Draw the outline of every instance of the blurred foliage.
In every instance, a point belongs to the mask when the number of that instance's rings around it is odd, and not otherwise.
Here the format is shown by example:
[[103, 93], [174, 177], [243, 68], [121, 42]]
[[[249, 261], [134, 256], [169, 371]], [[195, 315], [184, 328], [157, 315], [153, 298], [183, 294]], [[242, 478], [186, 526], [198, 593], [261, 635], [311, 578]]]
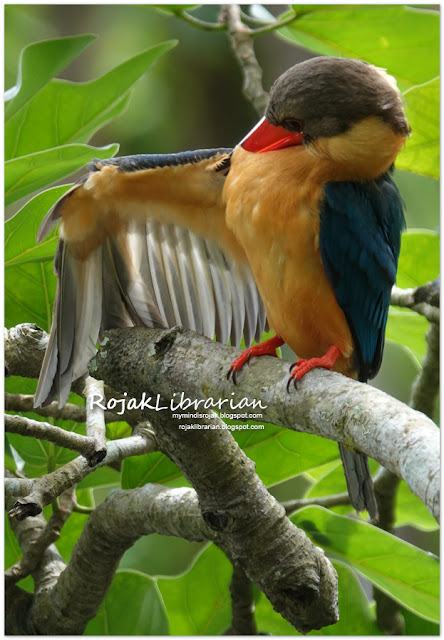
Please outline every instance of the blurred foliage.
[[[34, 242], [40, 221], [68, 186], [55, 186], [32, 197], [36, 190], [55, 184], [94, 157], [104, 157], [119, 153], [164, 152], [235, 145], [257, 119], [251, 106], [242, 98], [240, 73], [231, 54], [226, 34], [197, 29], [177, 16], [184, 11], [216, 25], [218, 5], [125, 6], [111, 5], [6, 5], [5, 10], [5, 83], [8, 88], [5, 115], [6, 194], [10, 213], [20, 210], [5, 226], [5, 325], [34, 322], [49, 330], [55, 288], [52, 261], [57, 241], [56, 229], [39, 245]], [[290, 65], [318, 54], [358, 57], [388, 69], [403, 90], [413, 133], [400, 157], [396, 178], [406, 203], [409, 231], [403, 238], [397, 283], [403, 287], [416, 286], [436, 277], [439, 268], [438, 223], [439, 199], [438, 168], [438, 13], [433, 11], [401, 6], [295, 5], [285, 10], [276, 6], [244, 8], [254, 14], [253, 29], [276, 16], [282, 21], [296, 12], [296, 20], [278, 33], [257, 37], [255, 46], [266, 86]], [[88, 624], [87, 635], [222, 634], [230, 624], [229, 592], [230, 564], [218, 548], [153, 535], [128, 551], [96, 618]], [[358, 573], [402, 603], [407, 634], [437, 634], [438, 571], [436, 561], [425, 552], [360, 520], [342, 516], [352, 510], [344, 506], [331, 511], [313, 507], [297, 512], [292, 518], [333, 560], [339, 575], [340, 622], [321, 631], [321, 635], [378, 635], [374, 611], [357, 580]], [[255, 464], [260, 478], [277, 493], [291, 486], [292, 497], [329, 495], [346, 490], [335, 442], [267, 425], [264, 431], [236, 432], [236, 440]], [[409, 310], [391, 308], [385, 361], [375, 384], [407, 402], [412, 384], [425, 352], [426, 321]], [[152, 481], [174, 486], [187, 485], [178, 468], [162, 453], [125, 460], [121, 473], [104, 467], [89, 475], [77, 488], [79, 505], [96, 506], [114, 487], [132, 488]], [[47, 443], [8, 434], [5, 448], [7, 468], [13, 471], [20, 460], [23, 472], [32, 478], [50, 472], [74, 457], [73, 453]], [[400, 485], [395, 524], [435, 532], [437, 524], [404, 483]], [[298, 633], [274, 611], [264, 596], [257, 594], [257, 621], [259, 630], [273, 635]], [[88, 517], [77, 512], [67, 521], [57, 546], [67, 561]], [[17, 561], [21, 552], [7, 523], [5, 543], [6, 567]], [[34, 393], [35, 380], [7, 379], [8, 392]], [[129, 432], [123, 423], [107, 425], [108, 438], [125, 437]], [[65, 421], [58, 426], [82, 433], [85, 426]], [[29, 577], [19, 585], [32, 591]]]

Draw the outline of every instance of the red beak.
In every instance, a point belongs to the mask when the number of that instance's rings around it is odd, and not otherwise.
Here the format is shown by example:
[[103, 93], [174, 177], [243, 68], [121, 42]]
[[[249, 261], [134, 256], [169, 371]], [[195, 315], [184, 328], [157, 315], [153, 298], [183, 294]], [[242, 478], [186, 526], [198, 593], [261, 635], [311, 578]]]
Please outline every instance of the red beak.
[[263, 117], [244, 139], [239, 143], [242, 148], [250, 152], [259, 153], [271, 151], [302, 144], [304, 135], [303, 133], [293, 133], [280, 126], [275, 126], [270, 123]]

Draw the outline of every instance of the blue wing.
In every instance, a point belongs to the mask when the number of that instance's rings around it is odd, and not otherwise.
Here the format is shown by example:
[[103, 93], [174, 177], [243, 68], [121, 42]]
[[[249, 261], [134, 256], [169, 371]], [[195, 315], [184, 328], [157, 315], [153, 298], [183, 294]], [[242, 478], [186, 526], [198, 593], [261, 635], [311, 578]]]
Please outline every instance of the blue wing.
[[339, 305], [345, 314], [355, 343], [356, 367], [360, 380], [365, 381], [377, 374], [382, 360], [384, 337], [392, 286], [395, 282], [402, 230], [405, 226], [402, 200], [397, 188], [387, 172], [376, 180], [365, 182], [333, 182], [326, 184], [321, 209], [321, 218], [319, 242], [322, 261], [328, 278], [333, 288]]

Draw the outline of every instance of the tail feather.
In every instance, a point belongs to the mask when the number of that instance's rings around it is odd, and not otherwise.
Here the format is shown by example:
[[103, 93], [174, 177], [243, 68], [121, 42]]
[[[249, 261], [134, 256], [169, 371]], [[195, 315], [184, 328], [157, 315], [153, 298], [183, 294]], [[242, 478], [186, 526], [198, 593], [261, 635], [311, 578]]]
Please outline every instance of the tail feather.
[[378, 508], [373, 483], [369, 469], [367, 455], [353, 452], [339, 443], [339, 448], [344, 470], [349, 495], [352, 506], [359, 512], [367, 510], [372, 520], [378, 519]]

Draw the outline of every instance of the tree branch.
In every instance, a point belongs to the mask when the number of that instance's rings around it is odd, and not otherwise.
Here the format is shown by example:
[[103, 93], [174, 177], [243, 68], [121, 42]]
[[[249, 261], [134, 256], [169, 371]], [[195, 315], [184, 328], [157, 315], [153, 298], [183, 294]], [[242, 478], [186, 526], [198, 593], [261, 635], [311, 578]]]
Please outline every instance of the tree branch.
[[228, 25], [229, 37], [232, 48], [241, 70], [243, 77], [243, 91], [244, 95], [251, 103], [260, 117], [263, 117], [268, 101], [268, 95], [264, 90], [262, 84], [262, 77], [263, 73], [261, 68], [257, 61], [254, 51], [252, 37], [254, 33], [246, 25], [242, 23], [239, 5], [233, 4], [228, 5], [223, 5], [220, 16], [220, 20]]
[[396, 286], [392, 287], [391, 298], [391, 305], [408, 308], [426, 317], [429, 322], [439, 323], [440, 319], [439, 300], [439, 293], [437, 298], [435, 293], [436, 287], [436, 280], [422, 287], [406, 289], [402, 289]]
[[[247, 401], [262, 402], [262, 419], [266, 422], [336, 440], [369, 455], [407, 482], [412, 491], [420, 498], [435, 517], [439, 518], [439, 430], [432, 421], [393, 398], [374, 388], [354, 381], [338, 374], [318, 369], [304, 377], [296, 391], [286, 392], [289, 364], [275, 358], [263, 357], [252, 361], [249, 367], [244, 367], [239, 377], [240, 384], [236, 386], [226, 379], [226, 373], [232, 360], [239, 351], [213, 342], [180, 328], [169, 330], [151, 330], [143, 327], [108, 331], [107, 358], [96, 357], [99, 372], [114, 386], [121, 385], [120, 390], [127, 390], [133, 385], [154, 397], [166, 389], [171, 393], [183, 392], [185, 398], [195, 398], [201, 391], [211, 404], [223, 399], [222, 411], [226, 411], [231, 401], [233, 407], [245, 407]], [[140, 360], [142, 356], [144, 376], [140, 376]], [[164, 401], [169, 403], [170, 399], [167, 392]], [[161, 384], [161, 376], [166, 387]]]
[[[114, 357], [123, 363], [117, 368], [122, 372], [135, 371], [140, 379], [140, 357], [144, 363], [144, 378], [139, 380], [146, 393], [155, 397], [159, 390], [157, 384], [162, 374], [175, 391], [182, 391], [193, 399], [196, 389], [200, 390], [208, 397], [225, 400], [221, 410], [229, 409], [229, 401], [234, 406], [247, 398], [262, 402], [266, 408], [253, 410], [261, 412], [264, 421], [343, 442], [347, 445], [368, 454], [405, 481], [435, 517], [439, 518], [439, 431], [435, 424], [420, 413], [372, 387], [356, 382], [338, 374], [317, 369], [307, 374], [301, 382], [297, 391], [286, 392], [288, 364], [279, 359], [266, 357], [255, 359], [241, 372], [237, 386], [226, 380], [226, 371], [239, 350], [215, 343], [183, 329], [157, 330], [142, 328], [130, 328], [106, 332], [112, 343]], [[10, 375], [31, 375], [33, 370], [27, 367], [28, 360], [42, 361], [43, 353], [37, 348], [36, 333], [44, 334], [33, 325], [19, 325], [13, 332], [20, 335], [20, 348], [13, 350], [13, 338], [9, 338], [8, 352], [16, 352], [13, 357], [4, 356]], [[136, 348], [137, 358], [128, 358], [127, 348]], [[121, 380], [122, 387], [118, 390], [123, 393], [126, 388], [125, 380]], [[35, 375], [40, 371], [36, 364]]]
[[87, 459], [90, 467], [95, 466], [99, 461], [103, 459], [103, 447], [98, 443], [94, 437], [84, 436], [63, 429], [45, 422], [33, 420], [25, 417], [5, 414], [5, 430], [6, 432], [19, 434], [26, 437], [31, 437], [48, 441], [65, 448], [78, 452]]
[[[18, 394], [14, 394], [5, 392], [5, 410], [17, 413], [22, 412], [32, 412], [43, 417], [50, 417], [56, 420], [67, 420], [80, 423], [86, 423], [86, 410], [83, 406], [67, 403], [63, 408], [59, 409], [57, 402], [53, 402], [45, 407], [33, 408], [34, 395]], [[109, 423], [123, 420], [122, 417], [109, 411], [105, 411], [105, 422]]]
[[234, 564], [230, 587], [232, 614], [232, 622], [230, 628], [226, 631], [224, 635], [257, 635], [257, 628], [254, 616], [255, 607], [253, 593], [253, 586], [243, 570]]
[[[78, 483], [93, 470], [83, 456], [71, 461], [53, 472], [36, 479], [28, 480], [13, 479], [5, 478], [5, 488], [9, 496], [25, 496], [18, 499], [8, 513], [11, 518], [21, 520], [41, 513], [42, 509], [65, 491]], [[158, 450], [156, 441], [152, 433], [148, 430], [138, 429], [130, 437], [112, 441], [108, 443], [107, 455], [96, 467], [113, 464], [120, 461], [129, 456], [141, 455]]]

